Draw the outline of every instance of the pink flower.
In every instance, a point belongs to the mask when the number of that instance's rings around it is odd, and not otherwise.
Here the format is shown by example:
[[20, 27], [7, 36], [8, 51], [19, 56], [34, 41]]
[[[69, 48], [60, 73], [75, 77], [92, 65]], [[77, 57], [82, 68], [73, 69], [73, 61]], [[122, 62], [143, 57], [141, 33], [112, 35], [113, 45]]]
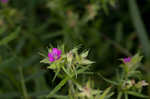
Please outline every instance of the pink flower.
[[126, 57], [128, 58], [124, 58], [123, 61], [125, 63], [129, 63], [131, 61], [131, 57]]
[[8, 3], [8, 0], [1, 0], [2, 3]]
[[61, 55], [61, 50], [56, 49], [58, 48], [53, 48], [51, 52], [49, 54], [48, 52], [48, 57], [50, 62], [53, 62], [59, 59], [60, 59]]

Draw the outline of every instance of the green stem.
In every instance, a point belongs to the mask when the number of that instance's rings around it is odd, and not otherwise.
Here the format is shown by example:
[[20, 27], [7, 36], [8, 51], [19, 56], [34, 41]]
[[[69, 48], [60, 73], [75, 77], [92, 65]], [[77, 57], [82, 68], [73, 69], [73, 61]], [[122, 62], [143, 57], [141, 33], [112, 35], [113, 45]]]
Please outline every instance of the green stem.
[[22, 67], [19, 67], [20, 76], [21, 80], [21, 85], [23, 93], [23, 95], [24, 99], [30, 99], [28, 96], [26, 87], [24, 81], [23, 72]]
[[129, 94], [125, 93], [125, 99], [128, 99], [128, 95]]
[[117, 98], [117, 99], [121, 99], [122, 95], [122, 92], [119, 92]]
[[75, 91], [74, 88], [72, 81], [73, 80], [69, 80], [68, 82], [69, 86], [69, 92], [71, 99], [74, 99], [75, 95], [74, 96]]

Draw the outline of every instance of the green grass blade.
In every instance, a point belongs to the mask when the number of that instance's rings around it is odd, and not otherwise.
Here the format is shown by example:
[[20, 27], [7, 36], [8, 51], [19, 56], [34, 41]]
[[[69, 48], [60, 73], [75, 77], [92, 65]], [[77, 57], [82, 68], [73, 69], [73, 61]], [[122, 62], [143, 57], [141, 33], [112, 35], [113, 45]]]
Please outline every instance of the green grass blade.
[[28, 96], [27, 90], [25, 85], [25, 81], [24, 80], [22, 67], [19, 67], [20, 76], [21, 80], [21, 85], [23, 93], [24, 99], [30, 99]]
[[143, 94], [131, 91], [127, 91], [128, 94], [138, 97], [143, 98], [148, 98], [148, 96], [143, 95]]
[[3, 45], [5, 45], [11, 41], [17, 38], [17, 36], [20, 30], [20, 27], [19, 27], [15, 30], [16, 31], [12, 33], [6, 37], [1, 40], [0, 41], [0, 46]]
[[122, 92], [119, 92], [117, 98], [117, 99], [121, 99], [121, 98], [123, 94]]
[[134, 26], [136, 30], [137, 36], [138, 36], [143, 48], [143, 50], [145, 54], [146, 57], [149, 58], [150, 58], [150, 49], [148, 37], [146, 30], [142, 21], [141, 18], [138, 7], [137, 8], [137, 4], [135, 0], [128, 0], [129, 4], [129, 9], [133, 23]]
[[106, 89], [103, 93], [99, 99], [105, 99], [105, 98], [110, 91], [111, 89], [111, 87], [110, 87]]

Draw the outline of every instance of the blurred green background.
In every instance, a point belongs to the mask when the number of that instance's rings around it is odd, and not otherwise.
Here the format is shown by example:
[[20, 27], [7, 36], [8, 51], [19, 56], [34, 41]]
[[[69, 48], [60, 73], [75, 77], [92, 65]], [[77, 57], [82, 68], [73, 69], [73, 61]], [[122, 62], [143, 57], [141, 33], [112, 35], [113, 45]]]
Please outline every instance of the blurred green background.
[[[91, 71], [96, 72], [102, 73], [105, 77], [113, 79], [113, 76], [115, 76], [116, 71], [119, 67], [120, 61], [117, 59], [120, 58], [130, 56], [134, 54], [140, 50], [144, 56], [144, 60], [143, 61], [144, 67], [141, 68], [143, 71], [145, 79], [150, 80], [150, 41], [149, 43], [150, 21], [150, 0], [9, 0], [7, 4], [0, 3], [0, 99], [19, 99], [23, 95], [27, 95], [31, 96], [31, 99], [38, 99], [47, 94], [59, 83], [60, 79], [57, 78], [55, 82], [51, 81], [54, 75], [53, 71], [45, 69], [46, 65], [40, 64], [41, 56], [40, 58], [39, 52], [45, 52], [50, 45], [56, 46], [59, 44], [65, 44], [67, 51], [77, 45], [82, 45], [82, 49], [90, 49], [90, 53], [89, 58], [96, 62], [91, 68]], [[90, 77], [94, 80], [97, 87], [102, 89], [109, 85], [103, 80], [95, 75], [92, 76], [88, 75]], [[146, 89], [144, 94], [150, 94], [150, 90]], [[63, 93], [62, 89], [59, 93]], [[130, 99], [138, 99], [133, 97]]]

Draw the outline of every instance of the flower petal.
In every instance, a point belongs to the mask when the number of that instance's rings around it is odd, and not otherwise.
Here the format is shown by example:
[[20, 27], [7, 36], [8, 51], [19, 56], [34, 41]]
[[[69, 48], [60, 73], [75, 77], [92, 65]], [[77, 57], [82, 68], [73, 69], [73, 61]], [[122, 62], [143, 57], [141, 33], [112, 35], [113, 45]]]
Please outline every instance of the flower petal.
[[48, 54], [49, 61], [53, 62], [54, 61], [60, 59], [61, 55], [61, 50], [56, 49], [58, 48], [53, 48], [51, 52], [49, 53]]
[[55, 61], [56, 60], [52, 57], [50, 57], [49, 60], [51, 62]]
[[61, 50], [58, 50], [57, 52], [57, 56], [60, 56], [61, 54]]
[[128, 57], [123, 59], [124, 63], [127, 63], [131, 61], [131, 59], [132, 58]]

